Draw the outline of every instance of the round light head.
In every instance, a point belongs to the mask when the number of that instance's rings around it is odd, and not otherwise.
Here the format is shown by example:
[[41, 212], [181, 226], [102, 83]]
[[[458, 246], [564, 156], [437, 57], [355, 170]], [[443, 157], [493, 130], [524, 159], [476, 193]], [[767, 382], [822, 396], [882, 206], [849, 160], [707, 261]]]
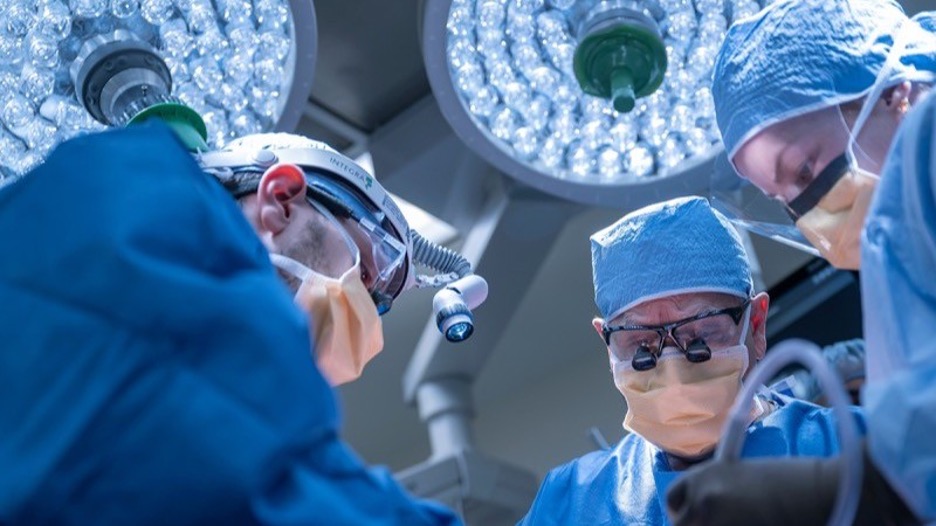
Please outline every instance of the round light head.
[[445, 288], [436, 293], [433, 299], [433, 309], [437, 327], [449, 342], [459, 342], [468, 339], [474, 331], [473, 316], [461, 293], [451, 288]]
[[443, 331], [447, 341], [455, 343], [467, 340], [473, 333], [474, 329], [473, 322], [470, 316], [463, 314], [450, 317], [445, 321]]
[[217, 147], [234, 137], [273, 129], [288, 130], [294, 129], [311, 88], [316, 46], [315, 16], [311, 0], [8, 0], [0, 9], [7, 22], [0, 30], [0, 179], [21, 175], [40, 162], [58, 142], [82, 133], [104, 129], [102, 122], [119, 125], [127, 121], [126, 112], [144, 109], [132, 101], [177, 98], [203, 116], [210, 146]]
[[[709, 83], [714, 60], [731, 21], [756, 12], [761, 6], [757, 0], [426, 0], [423, 18], [423, 51], [430, 83], [444, 115], [460, 138], [473, 150], [507, 174], [548, 193], [583, 203], [633, 207], [679, 195], [705, 193], [714, 157], [722, 150]], [[576, 77], [576, 61], [581, 73], [599, 72], [584, 77], [584, 90]]]

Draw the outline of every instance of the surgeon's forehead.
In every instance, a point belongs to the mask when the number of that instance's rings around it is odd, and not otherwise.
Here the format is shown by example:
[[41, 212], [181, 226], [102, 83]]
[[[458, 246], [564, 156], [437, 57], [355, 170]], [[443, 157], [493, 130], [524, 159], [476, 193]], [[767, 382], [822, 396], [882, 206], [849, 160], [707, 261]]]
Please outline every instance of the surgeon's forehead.
[[801, 129], [799, 121], [794, 120], [775, 124], [761, 131], [739, 148], [732, 160], [741, 176], [750, 181], [769, 194], [779, 193], [778, 188], [782, 173], [777, 173], [793, 166], [799, 167], [799, 160], [806, 156], [806, 145], [816, 142], [808, 130]]
[[736, 306], [742, 301], [739, 297], [728, 294], [709, 292], [678, 294], [646, 301], [628, 310], [609, 322], [609, 325], [654, 325], [663, 324], [689, 317], [702, 313]]
[[829, 152], [841, 153], [847, 136], [847, 126], [837, 107], [821, 109], [772, 124], [759, 132], [741, 146], [731, 159], [741, 175], [770, 196], [782, 197], [805, 164], [814, 173], [819, 171], [815, 165], [821, 156], [825, 161]]

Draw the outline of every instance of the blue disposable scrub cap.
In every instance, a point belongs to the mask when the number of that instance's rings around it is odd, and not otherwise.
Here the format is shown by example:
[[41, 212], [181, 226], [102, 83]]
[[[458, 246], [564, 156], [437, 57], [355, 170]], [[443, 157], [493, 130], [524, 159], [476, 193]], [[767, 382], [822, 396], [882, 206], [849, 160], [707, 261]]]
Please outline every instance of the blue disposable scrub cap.
[[[772, 124], [814, 111], [841, 104], [864, 96], [871, 90], [892, 49], [897, 53], [893, 65], [885, 74], [882, 84], [886, 88], [904, 81], [933, 82], [936, 77], [936, 13], [923, 13], [910, 20], [895, 0], [779, 0], [752, 17], [741, 19], [729, 29], [714, 66], [712, 90], [718, 124], [729, 159], [733, 159], [739, 148], [756, 134]], [[895, 38], [902, 40], [895, 47]]]
[[649, 206], [628, 214], [612, 225], [590, 236], [596, 305], [602, 317], [610, 321], [623, 312], [643, 302], [677, 294], [701, 292], [717, 292], [747, 298], [754, 294], [749, 262], [739, 234], [725, 217], [711, 207], [705, 198], [679, 198]]

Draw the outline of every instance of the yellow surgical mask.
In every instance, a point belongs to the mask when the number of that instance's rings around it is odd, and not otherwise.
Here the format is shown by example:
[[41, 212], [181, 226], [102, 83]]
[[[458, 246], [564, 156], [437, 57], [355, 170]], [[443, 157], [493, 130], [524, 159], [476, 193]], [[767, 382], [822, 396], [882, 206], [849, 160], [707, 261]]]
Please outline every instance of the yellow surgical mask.
[[332, 385], [339, 385], [357, 379], [361, 374], [365, 365], [383, 349], [382, 324], [375, 305], [361, 279], [359, 261], [337, 279], [324, 276], [288, 257], [274, 254], [270, 258], [277, 267], [301, 279], [301, 284], [295, 296], [295, 301], [308, 315], [314, 348], [313, 355], [320, 370]]
[[741, 387], [741, 379], [749, 364], [748, 349], [743, 343], [747, 330], [746, 324], [739, 345], [712, 351], [711, 359], [700, 363], [689, 362], [681, 350], [675, 347], [667, 347], [663, 349], [654, 368], [646, 371], [634, 371], [631, 361], [611, 361], [615, 384], [626, 400], [628, 408], [623, 425], [628, 430], [637, 434], [664, 451], [683, 458], [695, 458], [711, 452], [718, 442], [725, 421]]
[[866, 215], [879, 177], [851, 164], [844, 154], [829, 164], [801, 195], [788, 204], [797, 227], [822, 256], [837, 268], [855, 270], [860, 269], [860, 239]]
[[270, 254], [271, 262], [279, 269], [300, 279], [301, 283], [294, 297], [296, 304], [308, 314], [311, 333], [312, 354], [320, 370], [332, 386], [340, 385], [357, 379], [362, 373], [364, 366], [383, 349], [382, 323], [375, 304], [361, 277], [361, 250], [329, 210], [314, 201], [310, 201], [311, 205], [334, 225], [342, 235], [353, 259], [353, 264], [337, 278], [324, 275], [287, 256], [276, 254]]

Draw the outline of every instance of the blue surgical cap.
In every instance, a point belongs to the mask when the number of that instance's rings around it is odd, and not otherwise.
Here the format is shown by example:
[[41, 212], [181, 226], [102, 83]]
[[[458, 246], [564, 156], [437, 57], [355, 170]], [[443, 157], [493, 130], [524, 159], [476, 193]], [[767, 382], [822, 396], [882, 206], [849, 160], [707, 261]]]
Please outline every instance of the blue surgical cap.
[[602, 317], [609, 320], [645, 301], [678, 294], [704, 292], [722, 293], [747, 298], [753, 294], [753, 283], [746, 253], [738, 233], [726, 218], [711, 207], [705, 198], [691, 197], [675, 199], [646, 207], [626, 215], [615, 223], [591, 236], [592, 265], [596, 304]]
[[739, 148], [760, 131], [774, 123], [860, 98], [870, 91], [894, 46], [896, 35], [901, 34], [906, 46], [896, 54], [894, 66], [882, 81], [886, 88], [904, 81], [933, 82], [936, 75], [936, 13], [922, 13], [910, 21], [895, 0], [780, 0], [770, 5], [754, 16], [740, 20], [729, 29], [714, 66], [712, 87], [717, 121], [729, 159], [733, 159]]

